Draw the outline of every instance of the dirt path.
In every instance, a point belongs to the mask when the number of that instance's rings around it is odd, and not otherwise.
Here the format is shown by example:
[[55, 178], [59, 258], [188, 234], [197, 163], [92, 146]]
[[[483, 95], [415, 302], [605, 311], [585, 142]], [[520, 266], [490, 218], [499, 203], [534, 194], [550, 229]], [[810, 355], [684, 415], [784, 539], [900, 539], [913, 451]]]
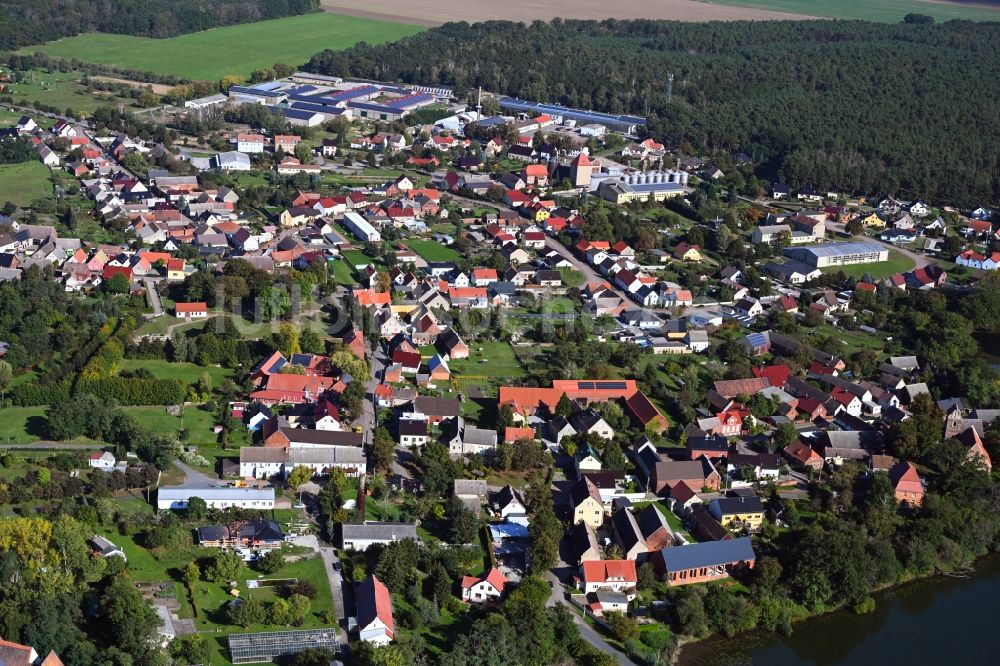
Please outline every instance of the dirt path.
[[150, 88], [152, 92], [158, 95], [163, 95], [169, 93], [173, 88], [172, 86], [163, 84], [149, 83], [139, 82], [121, 78], [94, 75], [88, 77], [91, 79], [104, 82], [124, 84], [131, 87], [143, 89]]
[[321, 0], [321, 6], [327, 11], [333, 13], [432, 26], [451, 21], [476, 22], [490, 20], [509, 20], [529, 23], [534, 20], [550, 20], [555, 17], [578, 19], [601, 19], [613, 18], [623, 20], [641, 18], [683, 21], [788, 20], [800, 20], [813, 17], [797, 14], [755, 8], [727, 6], [696, 0], [621, 0], [612, 4], [602, 0], [570, 0], [560, 3], [541, 3], [536, 0], [509, 0], [499, 3], [488, 0], [471, 0], [460, 5], [440, 0], [368, 0], [362, 9], [349, 0]]

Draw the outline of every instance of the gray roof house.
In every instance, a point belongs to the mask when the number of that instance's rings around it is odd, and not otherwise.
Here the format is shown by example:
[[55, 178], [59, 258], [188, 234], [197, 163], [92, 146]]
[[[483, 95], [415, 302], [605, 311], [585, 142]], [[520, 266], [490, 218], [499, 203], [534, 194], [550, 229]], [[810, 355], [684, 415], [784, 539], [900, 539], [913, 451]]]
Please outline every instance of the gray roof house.
[[396, 522], [371, 522], [367, 521], [363, 523], [344, 523], [341, 527], [341, 543], [343, 548], [359, 551], [364, 551], [372, 544], [385, 544], [409, 538], [410, 539], [418, 540], [415, 524]]

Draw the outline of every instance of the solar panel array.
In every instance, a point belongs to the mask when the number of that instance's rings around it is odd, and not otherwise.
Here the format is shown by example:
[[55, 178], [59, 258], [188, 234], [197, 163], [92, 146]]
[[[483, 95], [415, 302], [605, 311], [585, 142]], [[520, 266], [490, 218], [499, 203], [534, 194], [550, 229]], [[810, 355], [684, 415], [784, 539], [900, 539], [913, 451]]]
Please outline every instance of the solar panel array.
[[627, 386], [626, 382], [618, 381], [580, 381], [578, 384], [578, 390], [625, 390]]
[[233, 634], [229, 636], [229, 646], [230, 656], [233, 664], [259, 663], [272, 661], [277, 657], [295, 654], [311, 648], [325, 648], [339, 654], [340, 646], [336, 630], [332, 628], [312, 630], [298, 630], [242, 634]]

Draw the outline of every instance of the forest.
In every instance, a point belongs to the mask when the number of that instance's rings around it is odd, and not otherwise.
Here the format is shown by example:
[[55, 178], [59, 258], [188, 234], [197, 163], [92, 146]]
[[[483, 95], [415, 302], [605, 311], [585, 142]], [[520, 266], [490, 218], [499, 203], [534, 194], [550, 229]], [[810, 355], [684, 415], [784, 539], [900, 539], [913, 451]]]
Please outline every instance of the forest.
[[[759, 177], [849, 193], [891, 193], [966, 206], [1000, 201], [1000, 154], [994, 149], [1000, 123], [1000, 56], [995, 47], [1000, 35], [1000, 23], [884, 24], [842, 21], [694, 23], [655, 21], [557, 21], [527, 25], [509, 22], [451, 23], [381, 47], [361, 44], [344, 51], [323, 51], [312, 58], [306, 68], [322, 74], [453, 85], [461, 95], [477, 87], [523, 98], [612, 112], [630, 112], [650, 117], [649, 132], [660, 141], [685, 148], [685, 152], [742, 151], [752, 158]], [[672, 100], [668, 100], [667, 73], [674, 74]]]
[[0, 50], [12, 50], [86, 32], [101, 32], [161, 38], [222, 26], [298, 15], [317, 10], [318, 0], [144, 0], [140, 2], [123, 2], [112, 0], [0, 0]]

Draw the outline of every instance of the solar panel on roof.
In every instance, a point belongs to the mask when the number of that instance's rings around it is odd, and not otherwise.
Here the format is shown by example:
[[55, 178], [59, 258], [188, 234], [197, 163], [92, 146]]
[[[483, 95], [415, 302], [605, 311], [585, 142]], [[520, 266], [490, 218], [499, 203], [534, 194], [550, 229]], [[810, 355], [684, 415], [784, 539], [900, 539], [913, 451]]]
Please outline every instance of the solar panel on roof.
[[626, 382], [596, 382], [596, 388], [600, 390], [624, 390], [626, 387]]
[[311, 359], [311, 355], [307, 354], [301, 354], [297, 353], [292, 355], [291, 360], [292, 365], [309, 365]]
[[582, 381], [578, 383], [578, 389], [583, 390], [592, 390], [596, 387], [594, 382], [582, 382]]
[[270, 369], [270, 372], [275, 373], [280, 371], [285, 365], [288, 362], [283, 357], [277, 359]]

